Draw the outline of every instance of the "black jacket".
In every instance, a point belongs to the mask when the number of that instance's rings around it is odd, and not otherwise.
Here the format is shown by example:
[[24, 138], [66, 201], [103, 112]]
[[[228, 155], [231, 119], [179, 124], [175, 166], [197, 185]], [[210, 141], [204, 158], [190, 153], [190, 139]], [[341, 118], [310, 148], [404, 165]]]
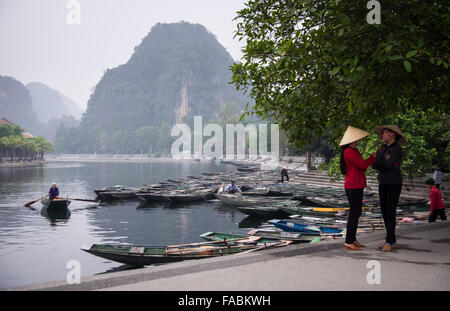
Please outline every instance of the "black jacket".
[[[401, 161], [402, 163], [402, 149], [400, 145], [396, 142], [395, 142], [389, 146], [385, 144], [381, 146], [378, 150], [376, 154], [376, 162], [371, 166], [378, 171], [378, 180], [379, 184], [402, 184]], [[385, 158], [390, 155], [389, 159]]]

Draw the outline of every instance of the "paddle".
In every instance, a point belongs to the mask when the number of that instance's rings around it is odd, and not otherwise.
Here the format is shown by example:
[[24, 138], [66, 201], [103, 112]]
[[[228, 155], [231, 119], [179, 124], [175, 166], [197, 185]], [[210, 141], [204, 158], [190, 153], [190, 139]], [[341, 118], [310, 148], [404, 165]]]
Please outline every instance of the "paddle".
[[23, 206], [28, 207], [29, 207], [33, 204], [42, 199], [48, 196], [48, 193], [47, 195], [40, 198], [36, 200], [31, 201], [27, 203]]
[[98, 202], [97, 200], [85, 199], [69, 198], [67, 199], [71, 200], [80, 201], [89, 202], [93, 202], [98, 203]]

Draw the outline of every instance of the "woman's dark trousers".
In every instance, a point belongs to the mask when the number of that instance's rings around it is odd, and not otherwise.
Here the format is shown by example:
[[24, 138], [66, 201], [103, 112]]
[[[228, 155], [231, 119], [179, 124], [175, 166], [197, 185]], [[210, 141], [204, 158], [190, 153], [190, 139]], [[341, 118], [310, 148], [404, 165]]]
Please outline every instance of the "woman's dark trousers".
[[445, 213], [445, 208], [437, 210], [436, 211], [435, 209], [429, 217], [429, 222], [435, 222], [438, 216], [439, 216], [441, 220], [447, 220]]
[[359, 219], [361, 215], [362, 211], [363, 187], [359, 189], [345, 189], [346, 194], [349, 202], [350, 208], [348, 216], [347, 226], [347, 230], [346, 234], [345, 243], [350, 244], [354, 243], [356, 240], [356, 235]]
[[396, 243], [395, 228], [396, 230], [396, 211], [399, 200], [400, 194], [401, 194], [402, 184], [379, 184], [379, 195], [381, 211], [387, 233], [386, 238], [386, 243], [392, 244]]

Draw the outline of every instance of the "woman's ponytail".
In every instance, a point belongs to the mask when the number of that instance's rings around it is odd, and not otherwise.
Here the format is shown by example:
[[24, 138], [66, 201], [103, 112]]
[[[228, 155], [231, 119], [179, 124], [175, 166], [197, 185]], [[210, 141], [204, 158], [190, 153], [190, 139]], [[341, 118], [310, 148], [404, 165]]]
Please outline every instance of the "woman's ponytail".
[[345, 145], [341, 147], [340, 162], [340, 166], [341, 174], [345, 176], [346, 174], [346, 166], [344, 156], [344, 152], [346, 148], [348, 148], [349, 145]]

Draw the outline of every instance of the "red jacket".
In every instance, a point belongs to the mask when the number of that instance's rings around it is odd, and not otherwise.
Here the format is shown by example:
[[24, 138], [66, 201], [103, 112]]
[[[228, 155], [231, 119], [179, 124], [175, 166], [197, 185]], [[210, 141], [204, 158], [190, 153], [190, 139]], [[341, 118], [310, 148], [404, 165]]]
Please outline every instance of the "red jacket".
[[364, 160], [358, 150], [354, 148], [349, 147], [344, 150], [344, 158], [346, 166], [346, 171], [344, 188], [349, 189], [358, 189], [367, 187], [365, 172], [369, 166], [370, 166], [376, 161], [376, 157], [370, 156], [368, 159]]
[[432, 211], [441, 209], [445, 208], [443, 202], [440, 191], [436, 187], [432, 187], [430, 190], [430, 209], [431, 213]]

